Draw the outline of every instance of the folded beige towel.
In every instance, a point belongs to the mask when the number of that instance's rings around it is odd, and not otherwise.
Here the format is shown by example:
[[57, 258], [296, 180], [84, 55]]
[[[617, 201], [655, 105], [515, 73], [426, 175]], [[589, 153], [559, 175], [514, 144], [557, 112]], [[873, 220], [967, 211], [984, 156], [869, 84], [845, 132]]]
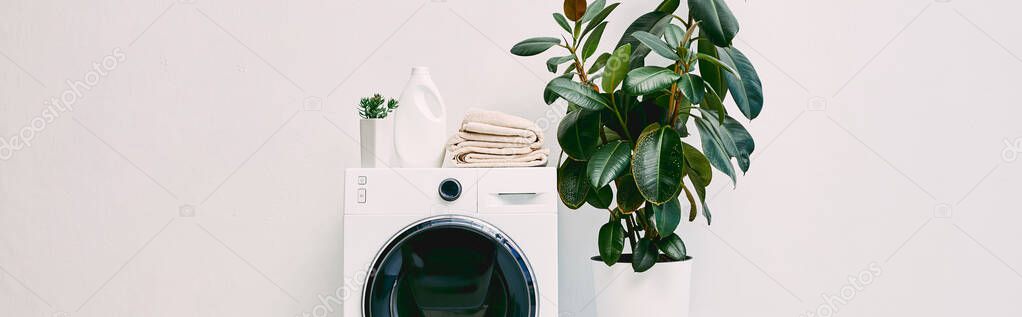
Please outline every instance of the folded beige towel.
[[546, 164], [550, 150], [543, 148], [543, 133], [536, 124], [523, 118], [493, 111], [471, 110], [466, 114], [458, 133], [449, 140], [449, 150], [456, 167], [514, 167], [541, 166]]

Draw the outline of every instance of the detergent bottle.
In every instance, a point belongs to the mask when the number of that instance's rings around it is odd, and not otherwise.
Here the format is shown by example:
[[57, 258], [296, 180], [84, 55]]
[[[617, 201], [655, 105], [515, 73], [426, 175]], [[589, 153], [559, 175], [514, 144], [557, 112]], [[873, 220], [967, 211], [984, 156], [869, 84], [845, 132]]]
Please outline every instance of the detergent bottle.
[[446, 133], [446, 108], [444, 102], [431, 78], [427, 67], [413, 67], [410, 78], [399, 99], [399, 107], [395, 111], [394, 134], [394, 140], [396, 167], [413, 168], [434, 168], [441, 167], [448, 137]]

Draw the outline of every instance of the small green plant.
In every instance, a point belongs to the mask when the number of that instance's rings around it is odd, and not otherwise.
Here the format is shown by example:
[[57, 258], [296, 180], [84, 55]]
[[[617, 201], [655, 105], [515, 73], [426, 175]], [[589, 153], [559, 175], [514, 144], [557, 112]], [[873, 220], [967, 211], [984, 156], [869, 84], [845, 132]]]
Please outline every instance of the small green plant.
[[393, 99], [388, 99], [385, 101], [384, 97], [380, 94], [376, 94], [371, 97], [366, 97], [361, 99], [358, 107], [359, 115], [364, 119], [381, 119], [386, 117], [398, 107], [398, 102]]
[[[557, 187], [561, 199], [569, 208], [576, 209], [586, 204], [609, 211], [609, 221], [600, 228], [598, 242], [600, 259], [610, 266], [627, 258], [636, 272], [646, 271], [659, 262], [681, 261], [688, 258], [683, 240], [674, 232], [682, 219], [696, 220], [699, 208], [709, 225], [711, 214], [706, 199], [706, 190], [713, 177], [711, 167], [723, 173], [734, 185], [737, 171], [747, 172], [755, 144], [749, 132], [723, 105], [729, 92], [742, 117], [751, 120], [759, 115], [763, 105], [762, 84], [750, 60], [731, 44], [739, 29], [738, 22], [724, 0], [687, 0], [687, 9], [680, 9], [682, 0], [663, 0], [655, 9], [632, 22], [616, 45], [607, 52], [596, 55], [607, 23], [606, 19], [620, 3], [606, 4], [606, 0], [564, 0], [564, 13], [554, 13], [553, 18], [565, 33], [559, 37], [536, 37], [525, 40], [511, 47], [511, 53], [521, 56], [537, 55], [555, 46], [563, 49], [567, 55], [552, 57], [545, 62], [548, 70], [559, 75], [550, 81], [543, 92], [544, 101], [549, 105], [561, 98], [568, 102], [568, 111], [558, 127], [558, 141], [566, 158], [557, 170]], [[645, 65], [650, 52], [668, 61], [660, 65]], [[627, 239], [633, 253], [631, 257], [621, 257]], [[568, 65], [562, 73], [557, 71], [561, 64]]]

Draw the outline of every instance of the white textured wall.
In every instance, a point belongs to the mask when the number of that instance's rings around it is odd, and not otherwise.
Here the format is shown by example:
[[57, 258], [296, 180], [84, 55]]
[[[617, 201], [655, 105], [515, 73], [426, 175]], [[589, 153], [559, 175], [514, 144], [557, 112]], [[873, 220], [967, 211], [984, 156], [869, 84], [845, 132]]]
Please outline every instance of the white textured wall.
[[[467, 107], [486, 107], [537, 119], [549, 115], [539, 93], [549, 77], [540, 58], [515, 58], [506, 52], [517, 40], [558, 31], [550, 16], [560, 1], [97, 1], [1, 0], [0, 5], [0, 135], [9, 140], [30, 125], [30, 147], [0, 153], [0, 225], [0, 316], [290, 316], [323, 311], [318, 296], [333, 293], [339, 286], [341, 178], [344, 168], [358, 166], [355, 100], [374, 90], [398, 96], [412, 65], [429, 65], [456, 121]], [[1022, 315], [1022, 254], [1018, 197], [1022, 164], [1005, 155], [1022, 151], [1018, 72], [1022, 70], [1022, 26], [1016, 16], [1022, 5], [1008, 1], [924, 0], [868, 1], [729, 1], [744, 26], [736, 43], [757, 65], [766, 90], [766, 110], [750, 127], [759, 145], [750, 171], [733, 191], [722, 181], [711, 190], [716, 218], [710, 229], [701, 222], [682, 226], [683, 236], [697, 261], [693, 303], [694, 316], [799, 316], [810, 310], [847, 316]], [[595, 210], [565, 211], [562, 217], [562, 312], [592, 316], [588, 256], [595, 253], [595, 231], [605, 214]], [[612, 16], [606, 46], [612, 44], [628, 22], [655, 5], [656, 1], [628, 1]], [[71, 109], [50, 108], [44, 102], [69, 90], [66, 80], [81, 81]], [[871, 282], [848, 287], [848, 276], [861, 274]]]

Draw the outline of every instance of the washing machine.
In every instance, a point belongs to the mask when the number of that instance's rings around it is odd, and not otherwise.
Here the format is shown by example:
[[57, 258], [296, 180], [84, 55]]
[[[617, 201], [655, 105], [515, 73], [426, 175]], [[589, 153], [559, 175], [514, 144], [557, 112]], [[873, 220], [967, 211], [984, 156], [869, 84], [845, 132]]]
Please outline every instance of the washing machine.
[[558, 291], [558, 263], [556, 170], [551, 167], [526, 168], [461, 169], [455, 168], [407, 169], [346, 169], [346, 189], [343, 216], [343, 266], [345, 291], [343, 299], [344, 317], [553, 317], [557, 315]]

